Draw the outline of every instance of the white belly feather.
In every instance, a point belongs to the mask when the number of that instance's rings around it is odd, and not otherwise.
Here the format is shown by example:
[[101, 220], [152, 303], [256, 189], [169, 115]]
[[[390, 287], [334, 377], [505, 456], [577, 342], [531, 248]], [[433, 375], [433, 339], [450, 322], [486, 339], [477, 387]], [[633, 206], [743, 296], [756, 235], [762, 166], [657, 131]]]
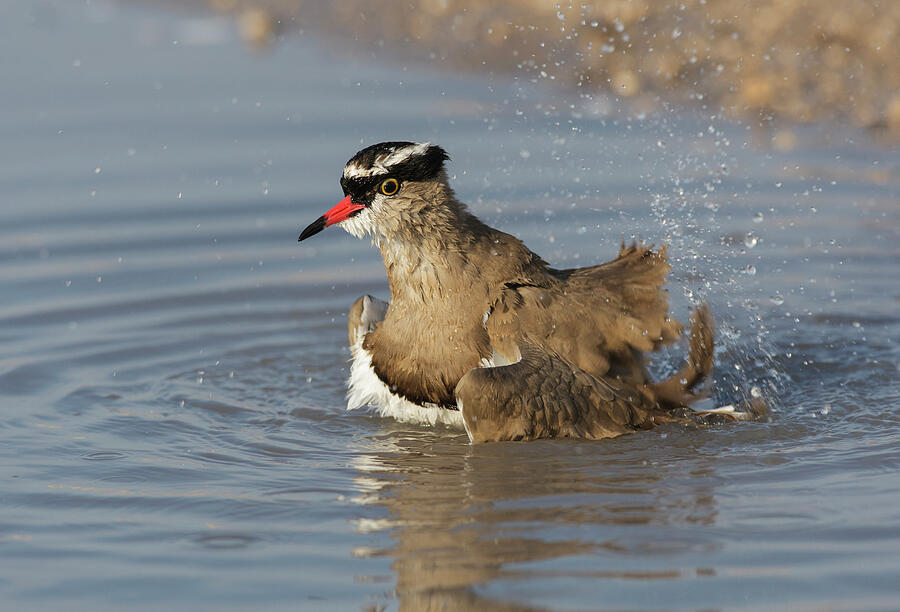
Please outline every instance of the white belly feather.
[[450, 410], [431, 403], [422, 405], [416, 404], [394, 393], [390, 389], [376, 374], [372, 366], [371, 353], [362, 347], [362, 336], [358, 341], [351, 347], [352, 361], [348, 383], [347, 409], [355, 409], [369, 405], [374, 407], [379, 415], [391, 417], [401, 421], [426, 425], [434, 425], [438, 423], [463, 428], [463, 421], [459, 410]]

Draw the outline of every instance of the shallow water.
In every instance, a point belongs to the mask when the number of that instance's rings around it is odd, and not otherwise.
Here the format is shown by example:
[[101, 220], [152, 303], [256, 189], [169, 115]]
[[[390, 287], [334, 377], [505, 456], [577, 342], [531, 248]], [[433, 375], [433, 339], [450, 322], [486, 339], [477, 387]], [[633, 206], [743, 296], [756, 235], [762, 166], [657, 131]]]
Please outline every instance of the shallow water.
[[[605, 101], [587, 101], [501, 79], [431, 73], [310, 36], [290, 38], [263, 55], [242, 48], [230, 23], [206, 15], [141, 8], [13, 1], [0, 10], [0, 74], [3, 80], [0, 159], [0, 602], [4, 609], [248, 609], [824, 609], [895, 609], [900, 606], [900, 346], [900, 172], [896, 148], [879, 148], [852, 131], [799, 130], [800, 147], [784, 154], [755, 146], [769, 137], [702, 112], [626, 119]], [[708, 299], [720, 324], [715, 396], [720, 403], [759, 393], [773, 401], [771, 421], [691, 430], [674, 427], [603, 442], [561, 441], [470, 446], [461, 432], [412, 426], [343, 409], [347, 307], [363, 292], [388, 297], [378, 252], [335, 229], [298, 246], [297, 232], [339, 199], [339, 169], [362, 144], [405, 138], [438, 142], [449, 150], [457, 193], [489, 222], [515, 234], [557, 266], [581, 265], [611, 258], [623, 236], [670, 244], [672, 310], [685, 319], [691, 300]], [[678, 350], [659, 357], [660, 374], [677, 364]]]

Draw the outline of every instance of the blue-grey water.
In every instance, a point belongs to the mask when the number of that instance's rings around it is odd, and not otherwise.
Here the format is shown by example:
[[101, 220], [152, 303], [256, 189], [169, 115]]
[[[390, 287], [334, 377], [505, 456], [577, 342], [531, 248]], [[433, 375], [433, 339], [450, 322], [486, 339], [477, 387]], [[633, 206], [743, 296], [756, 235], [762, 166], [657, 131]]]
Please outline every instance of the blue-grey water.
[[[204, 13], [142, 5], [9, 0], [0, 12], [0, 610], [246, 609], [529, 610], [669, 609], [900, 610], [900, 157], [896, 147], [840, 127], [791, 128], [798, 145], [787, 152], [771, 145], [772, 132], [729, 121], [708, 108], [629, 115], [612, 99], [591, 99], [507, 77], [443, 73], [305, 31], [262, 51], [245, 48], [230, 21]], [[298, 246], [297, 232], [342, 197], [337, 181], [343, 163], [361, 146], [388, 139], [433, 140], [448, 149], [456, 192], [485, 220], [515, 234], [559, 267], [595, 263], [613, 257], [622, 238], [670, 244], [672, 311], [685, 319], [692, 301], [708, 299], [720, 325], [714, 401], [759, 394], [773, 405], [769, 421], [687, 430], [675, 426], [613, 440], [470, 445], [461, 431], [418, 427], [344, 409], [347, 307], [363, 292], [388, 297], [378, 251], [334, 228]], [[659, 374], [678, 364], [676, 349], [658, 358]]]

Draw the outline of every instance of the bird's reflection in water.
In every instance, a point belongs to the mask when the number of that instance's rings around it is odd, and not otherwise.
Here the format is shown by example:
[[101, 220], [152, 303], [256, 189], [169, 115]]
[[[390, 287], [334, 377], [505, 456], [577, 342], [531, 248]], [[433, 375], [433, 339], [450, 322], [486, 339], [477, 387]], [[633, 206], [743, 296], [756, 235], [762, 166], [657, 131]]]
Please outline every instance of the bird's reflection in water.
[[[677, 561], [679, 552], [702, 553], [720, 548], [706, 528], [716, 520], [714, 489], [719, 480], [711, 466], [715, 457], [705, 457], [691, 446], [691, 434], [643, 434], [600, 442], [554, 441], [469, 445], [465, 437], [422, 432], [396, 431], [369, 442], [370, 451], [358, 457], [360, 501], [386, 507], [385, 519], [359, 521], [360, 531], [391, 530], [394, 546], [388, 551], [359, 550], [357, 554], [385, 554], [393, 556], [400, 610], [505, 610], [538, 609], [480, 594], [481, 588], [497, 580], [512, 584], [569, 577], [642, 581], [714, 574], [708, 567], [687, 567]], [[660, 568], [658, 558], [673, 559], [672, 565]], [[518, 603], [528, 599], [515, 596], [514, 586], [509, 598]]]

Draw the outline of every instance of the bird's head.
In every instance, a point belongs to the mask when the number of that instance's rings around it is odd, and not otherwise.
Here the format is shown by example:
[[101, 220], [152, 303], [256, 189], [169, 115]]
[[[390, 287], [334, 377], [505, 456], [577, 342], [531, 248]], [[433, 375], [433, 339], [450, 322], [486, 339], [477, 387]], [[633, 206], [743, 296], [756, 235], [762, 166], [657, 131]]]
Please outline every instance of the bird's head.
[[428, 143], [384, 142], [363, 149], [350, 159], [344, 167], [340, 182], [345, 198], [302, 231], [299, 240], [304, 240], [335, 224], [340, 224], [346, 231], [358, 237], [370, 235], [377, 239], [390, 238], [402, 231], [424, 221], [429, 207], [440, 205], [437, 201], [451, 194], [444, 169], [444, 162], [450, 158], [441, 147]]

